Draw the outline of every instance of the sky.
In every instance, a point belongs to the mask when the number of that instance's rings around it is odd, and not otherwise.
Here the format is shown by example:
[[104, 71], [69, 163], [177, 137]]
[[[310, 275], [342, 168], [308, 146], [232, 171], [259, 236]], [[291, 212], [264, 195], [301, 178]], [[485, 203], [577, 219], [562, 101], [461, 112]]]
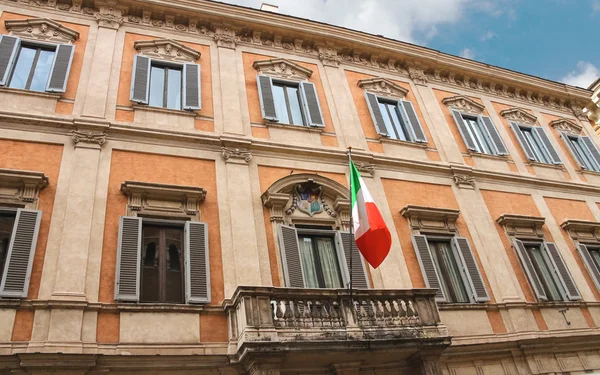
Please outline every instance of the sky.
[[[600, 0], [264, 0], [264, 2], [279, 6], [279, 12], [358, 30], [416, 44], [451, 54], [544, 78], [586, 88], [600, 75], [600, 42], [592, 37], [600, 30]], [[259, 8], [263, 0], [220, 0], [227, 3]]]

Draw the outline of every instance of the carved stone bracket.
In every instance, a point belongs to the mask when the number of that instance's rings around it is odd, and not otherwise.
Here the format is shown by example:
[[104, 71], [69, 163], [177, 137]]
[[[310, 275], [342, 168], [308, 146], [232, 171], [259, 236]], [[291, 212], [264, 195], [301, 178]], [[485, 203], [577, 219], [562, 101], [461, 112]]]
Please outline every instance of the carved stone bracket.
[[413, 65], [409, 65], [408, 69], [408, 73], [409, 77], [415, 84], [419, 85], [426, 86], [428, 82], [428, 78], [423, 69], [419, 67]]
[[545, 217], [540, 217], [523, 215], [509, 214], [503, 214], [496, 220], [499, 225], [503, 226], [509, 236], [521, 238], [526, 238], [539, 239], [545, 237], [542, 228], [545, 222]]
[[279, 58], [274, 59], [264, 60], [259, 60], [254, 62], [253, 67], [261, 74], [285, 79], [306, 80], [311, 76], [313, 71], [287, 59]]
[[456, 225], [456, 221], [459, 217], [460, 211], [456, 209], [438, 208], [413, 205], [406, 205], [400, 212], [401, 215], [407, 218], [412, 229], [421, 232], [446, 233], [455, 233], [457, 230]]
[[485, 108], [483, 105], [465, 96], [461, 95], [450, 97], [442, 100], [442, 103], [449, 107], [457, 109], [462, 112], [465, 112], [480, 115]]
[[55, 21], [45, 18], [30, 18], [32, 19], [14, 20], [5, 20], [5, 26], [11, 36], [12, 35], [23, 38], [60, 43], [72, 43], [79, 38], [79, 32], [70, 28], [66, 27]]
[[270, 208], [270, 222], [283, 223], [284, 221], [284, 209], [286, 205], [290, 199], [290, 195], [285, 193], [278, 193], [266, 192], [261, 198], [264, 206]]
[[377, 78], [363, 79], [358, 82], [358, 86], [364, 90], [374, 93], [378, 96], [389, 97], [395, 99], [403, 99], [407, 95], [409, 91], [403, 87], [396, 84], [389, 79], [376, 77]]
[[453, 177], [454, 182], [459, 188], [474, 189], [476, 185], [476, 181], [474, 177], [469, 175], [458, 174], [454, 174]]
[[170, 39], [156, 39], [158, 40], [144, 41], [136, 41], [134, 44], [134, 48], [142, 55], [156, 58], [166, 60], [182, 62], [195, 62], [200, 58], [201, 53], [178, 42]]
[[74, 147], [83, 146], [79, 144], [97, 145], [100, 148], [106, 141], [106, 133], [83, 132], [75, 130], [71, 132], [72, 139], [76, 146]]
[[225, 162], [235, 162], [247, 164], [252, 159], [252, 155], [251, 151], [237, 149], [230, 149], [222, 146], [221, 151], [221, 156]]
[[366, 174], [370, 177], [374, 176], [375, 171], [375, 167], [373, 164], [360, 162], [355, 164], [359, 172]]
[[41, 172], [37, 172], [6, 169], [0, 169], [0, 203], [21, 206], [25, 208], [36, 209], [38, 204], [38, 196], [40, 191], [48, 186], [48, 178]]
[[560, 226], [567, 232], [573, 240], [585, 242], [600, 242], [600, 222], [586, 221], [582, 220], [570, 219], [566, 219]]
[[328, 42], [324, 45], [318, 46], [318, 57], [322, 62], [324, 66], [338, 67], [342, 59], [338, 54], [338, 50], [334, 44]]
[[550, 122], [549, 125], [554, 128], [559, 132], [563, 132], [574, 135], [580, 135], [582, 131], [583, 127], [581, 125], [577, 124], [572, 121], [565, 119], [558, 119]]
[[219, 47], [235, 49], [236, 45], [236, 32], [234, 28], [230, 25], [226, 24], [218, 24], [214, 26], [214, 31], [213, 38], [217, 45]]
[[200, 187], [160, 184], [144, 182], [126, 181], [121, 184], [121, 192], [128, 197], [128, 211], [148, 213], [165, 216], [189, 216], [199, 219], [199, 205], [205, 198], [207, 191]]
[[526, 111], [520, 108], [515, 107], [507, 109], [500, 111], [500, 115], [506, 118], [507, 120], [516, 122], [522, 124], [534, 126], [537, 121], [537, 117]]
[[128, 8], [124, 6], [118, 5], [113, 1], [108, 1], [105, 3], [96, 3], [98, 8], [94, 15], [98, 22], [100, 27], [110, 28], [114, 29], [118, 29], [122, 25], [124, 21], [124, 16], [127, 12]]

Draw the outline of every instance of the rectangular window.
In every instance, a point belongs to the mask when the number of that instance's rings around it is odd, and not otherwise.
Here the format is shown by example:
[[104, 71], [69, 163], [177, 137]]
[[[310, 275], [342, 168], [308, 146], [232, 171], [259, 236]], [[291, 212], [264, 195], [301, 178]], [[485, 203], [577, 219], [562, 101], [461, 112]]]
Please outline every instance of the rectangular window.
[[536, 161], [541, 163], [552, 164], [551, 158], [542, 141], [536, 132], [534, 132], [532, 127], [518, 126], [523, 134], [525, 141], [533, 153]]
[[150, 80], [149, 103], [150, 106], [181, 110], [182, 82], [182, 67], [178, 66], [170, 66], [154, 64], [151, 65]]
[[286, 82], [273, 81], [273, 97], [279, 123], [299, 125], [303, 126], [306, 125], [301, 106], [300, 92], [299, 85]]
[[343, 288], [343, 283], [333, 235], [323, 235], [299, 233], [298, 238], [305, 286], [309, 288]]
[[563, 296], [565, 293], [558, 277], [556, 274], [555, 269], [547, 252], [543, 248], [541, 243], [525, 243], [525, 248], [530, 258], [535, 272], [542, 285], [548, 301], [563, 301]]
[[0, 280], [2, 280], [4, 270], [12, 233], [15, 220], [15, 213], [6, 211], [0, 211]]
[[592, 171], [600, 172], [600, 165], [596, 159], [595, 159], [593, 154], [589, 147], [582, 140], [586, 137], [572, 136], [563, 133], [563, 136], [567, 142], [571, 149], [575, 157], [582, 167], [584, 169]]
[[405, 122], [400, 114], [397, 101], [386, 100], [382, 98], [378, 98], [379, 108], [381, 112], [389, 137], [393, 139], [397, 139], [407, 141], [411, 141], [408, 130]]
[[42, 92], [46, 91], [46, 89], [56, 50], [54, 47], [40, 46], [22, 44], [18, 52], [14, 68], [8, 87]]
[[440, 282], [440, 286], [443, 290], [447, 302], [458, 303], [468, 303], [470, 301], [459, 264], [463, 263], [457, 258], [458, 254], [456, 254], [451, 245], [450, 240], [435, 240], [428, 238], [427, 240], [434, 264], [439, 274]]
[[470, 136], [473, 140], [475, 145], [475, 151], [481, 153], [495, 155], [496, 153], [493, 143], [488, 133], [483, 124], [478, 117], [470, 116], [466, 114], [462, 114], [462, 118], [466, 127], [466, 129]]

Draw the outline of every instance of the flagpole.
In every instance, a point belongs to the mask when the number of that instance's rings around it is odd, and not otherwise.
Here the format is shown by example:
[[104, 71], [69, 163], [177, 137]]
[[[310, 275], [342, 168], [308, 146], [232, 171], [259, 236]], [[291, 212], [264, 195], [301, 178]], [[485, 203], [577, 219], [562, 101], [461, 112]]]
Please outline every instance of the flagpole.
[[353, 249], [354, 245], [353, 220], [352, 211], [353, 213], [352, 200], [352, 193], [353, 189], [352, 184], [352, 165], [351, 152], [352, 148], [348, 146], [348, 156], [350, 172], [350, 181], [349, 185], [350, 197], [349, 229], [350, 239], [350, 266], [349, 275], [350, 273], [349, 290], [350, 298], [353, 304]]

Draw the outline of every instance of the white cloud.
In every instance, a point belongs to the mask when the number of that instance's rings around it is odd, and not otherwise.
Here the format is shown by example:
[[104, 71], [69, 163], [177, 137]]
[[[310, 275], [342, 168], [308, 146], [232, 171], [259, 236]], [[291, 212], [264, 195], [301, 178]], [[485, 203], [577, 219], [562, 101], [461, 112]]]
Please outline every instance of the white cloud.
[[587, 62], [581, 61], [577, 63], [576, 70], [572, 71], [562, 78], [561, 81], [567, 84], [584, 88], [586, 88], [594, 82], [600, 75], [600, 70], [594, 64]]
[[593, 13], [599, 12], [600, 10], [600, 0], [594, 0], [592, 3], [592, 9]]
[[488, 31], [480, 37], [480, 41], [486, 41], [491, 39], [497, 36], [496, 33], [492, 32], [493, 31]]
[[460, 55], [461, 57], [473, 60], [475, 56], [475, 51], [469, 48], [464, 48], [460, 53]]

